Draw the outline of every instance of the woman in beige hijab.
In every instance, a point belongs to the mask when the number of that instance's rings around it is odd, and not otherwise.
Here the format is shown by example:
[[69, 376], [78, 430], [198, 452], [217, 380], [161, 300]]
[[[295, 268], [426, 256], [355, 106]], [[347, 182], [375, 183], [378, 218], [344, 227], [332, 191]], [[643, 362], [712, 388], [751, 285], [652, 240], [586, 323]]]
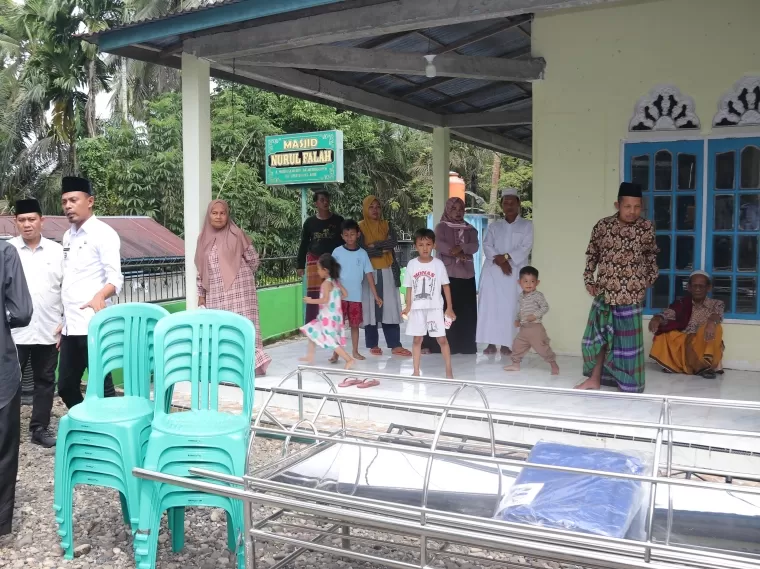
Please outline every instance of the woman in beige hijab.
[[195, 260], [197, 271], [198, 305], [206, 308], [231, 311], [247, 318], [253, 322], [256, 330], [256, 375], [264, 375], [271, 359], [264, 350], [259, 323], [259, 316], [255, 274], [259, 264], [259, 257], [250, 239], [229, 217], [229, 206], [225, 200], [213, 200], [209, 205], [201, 234], [198, 239]]

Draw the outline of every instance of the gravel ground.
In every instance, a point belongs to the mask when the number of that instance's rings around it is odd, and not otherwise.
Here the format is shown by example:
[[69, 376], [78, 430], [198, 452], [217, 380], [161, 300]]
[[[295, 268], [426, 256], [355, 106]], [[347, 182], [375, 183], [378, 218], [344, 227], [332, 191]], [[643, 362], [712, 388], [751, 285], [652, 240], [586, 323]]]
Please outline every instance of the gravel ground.
[[[117, 493], [109, 489], [79, 486], [75, 490], [74, 513], [75, 542], [77, 555], [74, 560], [64, 560], [52, 511], [53, 487], [54, 449], [44, 449], [29, 442], [27, 432], [31, 408], [22, 407], [22, 438], [13, 535], [0, 538], [0, 568], [19, 569], [23, 567], [80, 569], [134, 569], [132, 539], [123, 522]], [[223, 510], [193, 508], [187, 510], [185, 519], [186, 545], [182, 553], [172, 553], [165, 518], [159, 538], [158, 569], [234, 569], [236, 558], [226, 550], [226, 525]], [[489, 552], [474, 548], [457, 548], [455, 553], [470, 554], [471, 558], [448, 558], [436, 561], [434, 565], [443, 569], [478, 569], [505, 565], [489, 563], [489, 559], [500, 559], [512, 568], [525, 567], [555, 569], [576, 567], [506, 555], [491, 556]], [[292, 566], [301, 569], [381, 569], [381, 565], [353, 560], [328, 554], [306, 552]], [[390, 546], [370, 541], [355, 544], [354, 550], [417, 564], [413, 551], [403, 547], [401, 543], [414, 544], [413, 540], [405, 539]], [[261, 542], [257, 548], [258, 568], [268, 569], [294, 550], [292, 546]], [[279, 442], [259, 438], [255, 447], [255, 464], [264, 464], [278, 457], [282, 447]], [[273, 528], [276, 532], [297, 537], [314, 537], [305, 529], [292, 528], [290, 524], [307, 524], [313, 529], [323, 527], [307, 519], [281, 518], [282, 526]], [[364, 530], [354, 530], [353, 536], [386, 541], [390, 536]], [[53, 412], [53, 430], [57, 427], [58, 419], [66, 410], [58, 401]], [[255, 511], [254, 518], [261, 519], [272, 511], [262, 507]]]

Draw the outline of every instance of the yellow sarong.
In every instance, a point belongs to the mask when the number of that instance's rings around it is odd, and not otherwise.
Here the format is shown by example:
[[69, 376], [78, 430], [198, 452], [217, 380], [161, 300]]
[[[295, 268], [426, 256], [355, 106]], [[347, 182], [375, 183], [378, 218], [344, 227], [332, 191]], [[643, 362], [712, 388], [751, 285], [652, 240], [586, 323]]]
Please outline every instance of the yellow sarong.
[[673, 331], [655, 336], [650, 357], [663, 367], [671, 372], [692, 375], [696, 375], [709, 369], [720, 370], [724, 351], [722, 326], [717, 323], [714, 338], [709, 341], [705, 339], [705, 333], [706, 325], [701, 326], [694, 335], [679, 331]]

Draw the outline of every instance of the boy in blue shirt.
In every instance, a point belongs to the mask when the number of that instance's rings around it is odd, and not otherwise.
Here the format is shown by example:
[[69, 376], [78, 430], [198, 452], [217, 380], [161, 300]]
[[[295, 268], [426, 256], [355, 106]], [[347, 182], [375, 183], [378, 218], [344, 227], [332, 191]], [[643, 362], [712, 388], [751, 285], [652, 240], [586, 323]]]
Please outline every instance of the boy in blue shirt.
[[[382, 306], [382, 300], [378, 295], [375, 285], [372, 266], [367, 252], [358, 245], [360, 230], [357, 222], [349, 219], [342, 223], [342, 237], [345, 244], [338, 247], [331, 253], [341, 266], [341, 283], [348, 293], [342, 302], [342, 312], [351, 330], [351, 335], [353, 350], [353, 357], [358, 360], [366, 359], [358, 352], [359, 340], [359, 329], [362, 325], [363, 316], [362, 307], [362, 281], [367, 278], [370, 289], [378, 306]], [[338, 355], [334, 353], [329, 362], [334, 363], [338, 361]]]

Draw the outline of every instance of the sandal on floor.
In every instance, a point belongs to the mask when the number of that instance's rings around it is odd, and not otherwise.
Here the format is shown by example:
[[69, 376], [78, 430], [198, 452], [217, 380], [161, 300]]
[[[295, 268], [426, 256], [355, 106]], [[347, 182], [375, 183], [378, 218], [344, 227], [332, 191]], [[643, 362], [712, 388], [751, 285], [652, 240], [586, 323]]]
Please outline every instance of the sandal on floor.
[[392, 355], [394, 355], [406, 357], [410, 357], [412, 356], [412, 352], [402, 347], [397, 347], [399, 348], [394, 348], [392, 351]]
[[377, 380], [371, 379], [373, 380], [365, 380], [359, 383], [357, 386], [358, 389], [364, 389], [380, 385], [380, 382]]
[[699, 373], [698, 375], [703, 378], [708, 379], [716, 379], [716, 372], [710, 369], [708, 369]]
[[364, 381], [360, 379], [355, 377], [346, 377], [338, 386], [342, 388], [345, 388], [357, 385], [362, 383]]
[[339, 359], [339, 356], [335, 355], [334, 355], [328, 359], [328, 361], [330, 364], [334, 364], [338, 363]]
[[379, 356], [383, 355], [383, 352], [381, 348], [377, 347], [370, 349], [370, 352], [372, 355]]

